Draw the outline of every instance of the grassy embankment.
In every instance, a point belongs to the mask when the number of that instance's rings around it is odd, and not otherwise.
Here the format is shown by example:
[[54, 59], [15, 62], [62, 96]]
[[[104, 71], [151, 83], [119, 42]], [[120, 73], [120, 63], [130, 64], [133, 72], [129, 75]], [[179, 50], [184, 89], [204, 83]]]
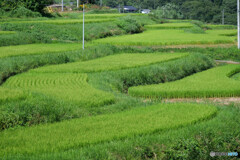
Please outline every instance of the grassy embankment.
[[240, 96], [240, 83], [236, 80], [229, 78], [234, 74], [240, 72], [240, 65], [227, 65], [223, 66], [204, 71], [177, 81], [163, 84], [152, 85], [148, 86], [143, 86], [133, 87], [128, 90], [128, 93], [133, 96], [152, 97], [175, 98], [206, 97], [227, 97]]

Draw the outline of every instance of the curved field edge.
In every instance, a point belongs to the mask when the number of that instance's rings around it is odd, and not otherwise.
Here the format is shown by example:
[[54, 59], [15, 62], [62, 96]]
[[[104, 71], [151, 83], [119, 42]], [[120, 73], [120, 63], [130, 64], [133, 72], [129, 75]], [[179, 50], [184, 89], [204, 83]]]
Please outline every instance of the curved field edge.
[[[114, 94], [115, 98], [115, 102], [107, 105], [90, 106], [84, 107], [77, 104], [72, 104], [62, 99], [60, 101], [54, 97], [46, 96], [43, 94], [38, 94], [32, 93], [30, 97], [23, 101], [14, 101], [2, 104], [2, 110], [5, 112], [1, 121], [0, 128], [5, 129], [17, 126], [30, 126], [42, 123], [50, 123], [57, 122], [69, 119], [79, 118], [85, 117], [90, 115], [94, 116], [102, 114], [113, 113], [132, 109], [140, 106], [153, 104], [153, 102], [144, 102], [138, 98], [132, 97], [125, 94], [129, 86], [136, 86], [144, 84], [157, 84], [161, 82], [172, 81], [182, 78], [197, 72], [205, 70], [214, 66], [214, 62], [209, 58], [200, 54], [191, 54], [191, 55], [172, 61], [134, 68], [125, 69], [123, 70], [88, 73], [88, 83], [95, 88], [104, 91]], [[16, 88], [18, 86], [12, 86]], [[49, 88], [46, 85], [45, 88]]]
[[179, 103], [177, 104], [162, 104], [146, 107], [142, 107], [128, 111], [114, 114], [78, 119], [54, 124], [37, 126], [30, 128], [24, 128], [13, 130], [7, 130], [0, 133], [0, 141], [2, 142], [0, 145], [1, 156], [12, 154], [33, 154], [47, 152], [52, 152], [61, 151], [81, 146], [117, 139], [134, 136], [135, 135], [152, 133], [160, 130], [164, 130], [172, 128], [180, 127], [195, 123], [198, 121], [209, 118], [215, 115], [218, 109], [214, 106], [195, 104], [189, 104]]
[[77, 103], [84, 107], [89, 106], [96, 106], [113, 103], [115, 99], [113, 94], [98, 90], [94, 88], [87, 83], [87, 74], [81, 74], [67, 73], [61, 74], [55, 73], [51, 74], [43, 73], [26, 73], [12, 77], [6, 81], [3, 86], [9, 88], [27, 90], [27, 91], [41, 93], [47, 96], [55, 97], [56, 99], [68, 101]]
[[240, 131], [235, 129], [240, 127], [239, 121], [240, 119], [239, 114], [240, 112], [239, 105], [232, 105], [228, 106], [218, 106], [218, 111], [216, 116], [206, 121], [180, 128], [161, 131], [152, 134], [142, 135], [127, 138], [113, 141], [100, 143], [98, 144], [80, 147], [64, 151], [48, 153], [37, 154], [37, 159], [35, 154], [30, 155], [28, 154], [9, 155], [3, 158], [7, 160], [21, 160], [42, 159], [47, 160], [70, 159], [87, 159], [100, 159], [104, 160], [109, 159], [155, 159], [162, 159], [164, 160], [173, 159], [177, 156], [183, 159], [211, 159], [210, 154], [209, 153], [213, 150], [226, 150], [227, 145], [230, 151], [238, 148], [239, 144], [236, 140], [240, 137], [239, 135]]
[[229, 36], [223, 36], [226, 34], [230, 34], [235, 33], [235, 30], [207, 30], [205, 34], [186, 33], [182, 30], [161, 29], [159, 30], [148, 30], [142, 33], [130, 35], [126, 35], [115, 37], [111, 37], [95, 40], [91, 42], [94, 44], [104, 44], [104, 43], [116, 45], [137, 46], [144, 46], [165, 45], [171, 45], [190, 44], [216, 44], [235, 43], [236, 38], [234, 35], [233, 37]]
[[35, 69], [30, 71], [30, 72], [43, 73], [78, 73], [97, 72], [111, 70], [117, 70], [136, 67], [144, 66], [149, 65], [156, 63], [158, 63], [175, 60], [189, 55], [189, 53], [130, 53], [132, 54], [126, 53], [121, 53], [123, 54], [119, 54], [107, 56], [102, 58], [98, 58], [93, 60], [88, 61], [71, 63], [65, 64], [48, 66]]
[[236, 73], [240, 72], [240, 65], [225, 65], [204, 71], [182, 79], [177, 81], [161, 84], [141, 86], [133, 87], [129, 88], [128, 93], [133, 96], [148, 97], [177, 98], [183, 98], [214, 97], [225, 97], [240, 96], [240, 85], [239, 81], [237, 81], [229, 77]]
[[3, 58], [17, 56], [29, 55], [46, 54], [59, 52], [72, 51], [77, 50], [81, 50], [81, 44], [77, 43], [54, 43], [50, 44], [29, 44], [13, 46], [8, 46], [0, 47], [0, 58]]

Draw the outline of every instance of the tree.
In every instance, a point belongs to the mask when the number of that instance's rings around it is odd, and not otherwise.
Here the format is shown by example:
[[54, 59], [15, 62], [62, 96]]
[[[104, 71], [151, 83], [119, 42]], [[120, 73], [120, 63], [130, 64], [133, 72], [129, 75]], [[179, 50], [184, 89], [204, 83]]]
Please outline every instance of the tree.
[[43, 8], [44, 8], [49, 5], [53, 4], [54, 0], [1, 0], [0, 5], [0, 7], [6, 11], [10, 11], [15, 9], [19, 7], [24, 7], [31, 10], [35, 12], [38, 12], [43, 13]]

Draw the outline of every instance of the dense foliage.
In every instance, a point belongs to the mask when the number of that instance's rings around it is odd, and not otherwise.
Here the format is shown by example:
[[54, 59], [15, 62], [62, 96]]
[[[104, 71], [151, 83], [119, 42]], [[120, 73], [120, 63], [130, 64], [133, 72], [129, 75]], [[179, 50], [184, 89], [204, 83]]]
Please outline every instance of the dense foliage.
[[[237, 10], [237, 1], [235, 0], [200, 0], [202, 1], [196, 0], [120, 0], [116, 1], [108, 0], [103, 0], [103, 4], [112, 7], [116, 7], [120, 4], [121, 6], [126, 5], [132, 5], [137, 8], [141, 9], [145, 8], [154, 9], [160, 8], [166, 5], [170, 5], [167, 3], [173, 3], [171, 4], [178, 6], [173, 8], [179, 8], [178, 13], [182, 13], [183, 14], [183, 18], [188, 18], [195, 19], [207, 22], [221, 23], [222, 15], [222, 11], [224, 8], [225, 12], [225, 23], [230, 24], [236, 24], [237, 22], [236, 14]], [[99, 0], [95, 2], [99, 5]]]
[[16, 9], [20, 7], [24, 7], [31, 10], [35, 12], [38, 12], [43, 13], [43, 8], [51, 4], [53, 4], [54, 1], [52, 0], [39, 0], [41, 1], [37, 0], [1, 0], [0, 3], [0, 8], [6, 11], [10, 11]]

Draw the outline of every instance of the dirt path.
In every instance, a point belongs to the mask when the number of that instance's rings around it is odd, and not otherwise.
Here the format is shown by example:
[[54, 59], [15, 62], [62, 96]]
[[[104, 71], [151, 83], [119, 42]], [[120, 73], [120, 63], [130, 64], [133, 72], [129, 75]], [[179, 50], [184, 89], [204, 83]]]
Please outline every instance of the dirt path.
[[172, 49], [177, 48], [206, 48], [210, 47], [217, 48], [217, 47], [226, 48], [234, 46], [236, 46], [236, 44], [196, 44], [192, 45], [174, 45], [160, 46], [156, 46], [153, 48], [174, 48]]
[[231, 61], [227, 60], [214, 60], [218, 63], [222, 63], [233, 64], [240, 64], [240, 62]]
[[199, 98], [197, 99], [189, 98], [173, 99], [164, 99], [163, 102], [171, 103], [178, 102], [194, 102], [199, 103], [208, 102], [217, 103], [221, 104], [228, 105], [232, 103], [239, 103], [240, 105], [240, 97], [231, 97], [229, 98], [201, 98], [203, 99]]

